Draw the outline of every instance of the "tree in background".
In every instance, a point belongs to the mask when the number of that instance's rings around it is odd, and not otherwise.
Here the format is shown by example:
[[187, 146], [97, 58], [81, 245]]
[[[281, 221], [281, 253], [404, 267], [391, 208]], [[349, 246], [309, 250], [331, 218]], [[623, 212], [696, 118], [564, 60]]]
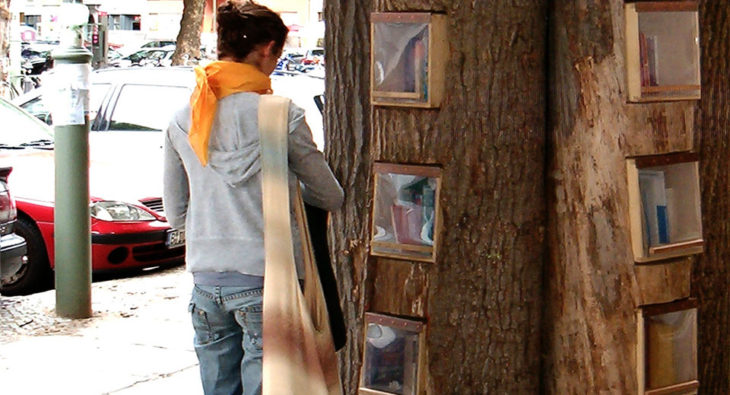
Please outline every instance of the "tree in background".
[[204, 13], [205, 0], [183, 0], [184, 7], [182, 18], [180, 24], [180, 29], [177, 38], [176, 48], [172, 58], [172, 65], [183, 65], [191, 63], [197, 63], [197, 59], [200, 59], [200, 49], [201, 43], [200, 39], [201, 29]]
[[6, 65], [8, 64], [9, 52], [9, 23], [11, 20], [11, 14], [9, 10], [10, 0], [0, 0], [0, 81], [6, 80], [7, 76]]

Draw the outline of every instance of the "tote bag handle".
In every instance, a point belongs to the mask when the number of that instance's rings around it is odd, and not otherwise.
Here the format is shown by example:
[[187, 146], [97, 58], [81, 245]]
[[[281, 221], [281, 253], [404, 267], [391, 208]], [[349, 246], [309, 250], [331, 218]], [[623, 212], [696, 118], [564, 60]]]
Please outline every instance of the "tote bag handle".
[[314, 260], [300, 192], [298, 188], [294, 206], [301, 234], [305, 268], [305, 295], [300, 291], [294, 259], [288, 177], [289, 172], [287, 149], [289, 99], [264, 94], [260, 98], [258, 117], [260, 135], [262, 170], [262, 192], [264, 227], [265, 265], [263, 308], [263, 373], [262, 392], [266, 395], [322, 394], [323, 395], [342, 394], [337, 361], [322, 290]]

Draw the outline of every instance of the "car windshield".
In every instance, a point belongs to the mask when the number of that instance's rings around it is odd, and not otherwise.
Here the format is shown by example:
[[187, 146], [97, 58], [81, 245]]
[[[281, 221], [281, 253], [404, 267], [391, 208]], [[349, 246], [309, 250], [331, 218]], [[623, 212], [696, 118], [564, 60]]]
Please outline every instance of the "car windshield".
[[53, 137], [48, 127], [42, 122], [11, 104], [3, 99], [0, 99], [0, 118], [3, 124], [3, 131], [0, 135], [0, 148], [15, 148], [31, 146], [44, 146], [52, 144]]
[[142, 50], [137, 52], [136, 52], [126, 57], [126, 59], [128, 59], [134, 62], [138, 61], [145, 58], [149, 56], [151, 51], [147, 50]]

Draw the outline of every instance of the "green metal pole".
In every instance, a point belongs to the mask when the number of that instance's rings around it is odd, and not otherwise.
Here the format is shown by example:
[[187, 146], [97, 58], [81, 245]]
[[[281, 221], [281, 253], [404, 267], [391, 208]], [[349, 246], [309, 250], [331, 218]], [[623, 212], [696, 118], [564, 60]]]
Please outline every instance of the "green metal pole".
[[53, 52], [55, 73], [54, 78], [58, 89], [56, 100], [57, 111], [53, 113], [55, 136], [55, 199], [54, 222], [56, 311], [57, 316], [72, 318], [87, 318], [92, 316], [91, 301], [91, 249], [89, 195], [89, 139], [88, 94], [90, 63], [93, 54], [81, 46], [80, 36]]

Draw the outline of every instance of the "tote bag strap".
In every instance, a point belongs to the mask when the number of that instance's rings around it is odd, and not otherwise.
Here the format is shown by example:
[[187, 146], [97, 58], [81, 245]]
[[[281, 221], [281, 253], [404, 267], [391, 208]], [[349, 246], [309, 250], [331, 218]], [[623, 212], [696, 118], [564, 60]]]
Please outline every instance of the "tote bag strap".
[[261, 95], [258, 118], [259, 122], [262, 170], [263, 178], [262, 183], [265, 257], [266, 265], [265, 281], [269, 276], [270, 265], [275, 277], [288, 280], [289, 275], [294, 275], [296, 281], [296, 272], [286, 264], [268, 265], [269, 262], [294, 262], [293, 246], [290, 217], [290, 205], [288, 179], [287, 140], [289, 99], [277, 96], [267, 95]]
[[305, 297], [300, 291], [294, 258], [288, 177], [289, 173], [287, 149], [289, 99], [267, 95], [261, 95], [258, 115], [261, 149], [265, 261], [263, 312], [263, 339], [264, 343], [262, 389], [264, 395], [327, 394], [341, 394], [341, 385], [337, 371], [337, 362], [318, 276], [315, 268], [299, 190], [296, 197], [295, 206], [303, 243], [305, 263]]

